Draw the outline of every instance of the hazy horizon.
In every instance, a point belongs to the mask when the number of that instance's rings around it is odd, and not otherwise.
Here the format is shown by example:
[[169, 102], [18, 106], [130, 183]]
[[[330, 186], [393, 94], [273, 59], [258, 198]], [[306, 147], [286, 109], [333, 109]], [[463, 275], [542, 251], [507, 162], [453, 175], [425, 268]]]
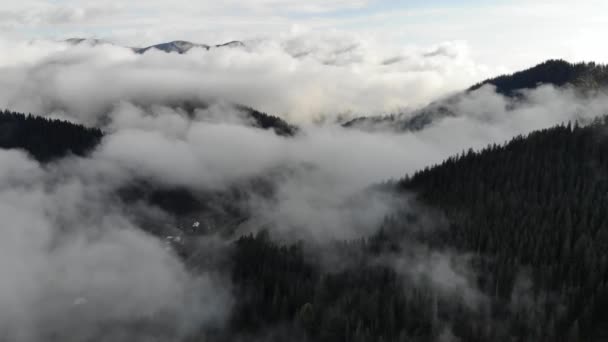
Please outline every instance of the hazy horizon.
[[21, 39], [86, 37], [110, 39], [121, 44], [140, 46], [179, 39], [212, 44], [233, 40], [248, 40], [264, 38], [276, 38], [303, 32], [318, 34], [332, 33], [355, 37], [354, 39], [399, 49], [410, 48], [422, 48], [449, 42], [461, 42], [468, 48], [474, 62], [492, 67], [513, 70], [551, 58], [564, 58], [572, 61], [593, 60], [604, 62], [607, 49], [598, 44], [608, 24], [608, 20], [602, 15], [608, 8], [608, 3], [597, 0], [578, 1], [574, 11], [571, 2], [563, 0], [504, 1], [500, 0], [418, 1], [363, 0], [349, 1], [340, 0], [296, 2], [288, 0], [270, 0], [224, 1], [220, 3], [158, 0], [148, 1], [108, 1], [102, 3], [84, 0], [25, 0], [0, 6], [0, 31], [2, 35]]

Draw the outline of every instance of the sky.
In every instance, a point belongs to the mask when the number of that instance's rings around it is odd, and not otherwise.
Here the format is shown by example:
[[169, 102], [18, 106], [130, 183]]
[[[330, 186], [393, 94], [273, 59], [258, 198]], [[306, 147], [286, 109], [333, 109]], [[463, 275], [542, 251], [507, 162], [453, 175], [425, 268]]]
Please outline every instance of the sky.
[[478, 63], [515, 70], [551, 58], [563, 58], [573, 61], [590, 60], [606, 62], [607, 44], [598, 44], [608, 31], [607, 2], [599, 0], [580, 0], [574, 5], [570, 0], [405, 0], [401, 1], [381, 0], [232, 0], [216, 1], [168, 0], [97, 1], [85, 0], [24, 0], [18, 1], [0, 0], [0, 34], [21, 39], [85, 37], [105, 38], [123, 44], [139, 46], [180, 39], [212, 44], [232, 40], [249, 40], [286, 35], [296, 32], [337, 32], [364, 37], [384, 45], [399, 47], [418, 47], [457, 41], [468, 45], [472, 57]]

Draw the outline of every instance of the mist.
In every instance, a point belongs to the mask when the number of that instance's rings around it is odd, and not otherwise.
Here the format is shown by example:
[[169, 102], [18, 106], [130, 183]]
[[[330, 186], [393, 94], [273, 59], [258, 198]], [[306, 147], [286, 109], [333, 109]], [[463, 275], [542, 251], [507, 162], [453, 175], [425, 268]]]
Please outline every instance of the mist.
[[135, 54], [131, 49], [109, 44], [71, 46], [64, 42], [42, 41], [22, 42], [0, 41], [10, 53], [0, 60], [3, 78], [1, 86], [8, 91], [0, 96], [0, 105], [24, 112], [43, 113], [67, 118], [94, 125], [94, 119], [123, 101], [148, 104], [187, 99], [209, 101], [222, 100], [246, 105], [298, 122], [307, 122], [327, 116], [377, 114], [402, 108], [421, 106], [439, 95], [455, 91], [491, 74], [490, 68], [475, 64], [471, 59], [465, 42], [449, 42], [423, 48], [388, 48], [379, 46], [368, 38], [338, 33], [321, 35], [303, 33], [286, 35], [278, 38], [247, 41], [244, 48], [193, 49], [182, 55], [152, 50], [142, 55]]
[[[107, 184], [90, 182], [95, 177], [82, 168], [75, 172], [65, 169], [70, 164], [41, 166], [21, 152], [2, 150], [0, 154], [2, 165], [0, 199], [0, 209], [3, 219], [3, 238], [0, 244], [0, 271], [5, 280], [0, 288], [0, 331], [2, 336], [13, 341], [45, 340], [52, 337], [67, 341], [80, 341], [93, 338], [121, 341], [143, 341], [152, 338], [145, 329], [135, 329], [136, 322], [156, 322], [158, 330], [154, 333], [171, 337], [188, 336], [201, 326], [221, 326], [231, 301], [230, 294], [220, 278], [211, 273], [191, 274], [175, 254], [160, 241], [136, 227], [129, 217], [109, 196]], [[104, 326], [122, 321], [125, 330], [106, 330]]]
[[[401, 178], [470, 148], [477, 149], [567, 121], [587, 122], [608, 111], [608, 97], [601, 91], [583, 95], [573, 89], [544, 86], [523, 92], [520, 98], [504, 98], [490, 86], [462, 95], [448, 106], [457, 115], [437, 121], [418, 132], [364, 131], [344, 128], [327, 119], [347, 115], [375, 115], [397, 110], [417, 108], [484, 78], [489, 70], [472, 62], [464, 44], [456, 42], [414, 51], [376, 51], [369, 42], [344, 41], [344, 37], [304, 36], [246, 43], [248, 47], [191, 51], [183, 55], [152, 51], [140, 56], [126, 48], [112, 45], [73, 46], [60, 42], [38, 41], [16, 45], [17, 52], [0, 58], [0, 107], [102, 127], [106, 136], [89, 157], [69, 157], [44, 166], [19, 151], [0, 151], [0, 212], [4, 218], [4, 238], [0, 243], [0, 274], [10, 275], [0, 289], [0, 334], [18, 342], [57, 336], [73, 342], [103, 335], [103, 325], [118, 321], [162, 320], [163, 333], [172, 338], [186, 337], [201, 327], [221, 327], [229, 315], [232, 302], [229, 279], [212, 269], [192, 273], [167, 243], [150, 234], [133, 215], [133, 210], [114, 196], [123, 187], [141, 180], [166, 188], [185, 188], [197, 192], [220, 192], [237, 186], [248, 195], [237, 205], [247, 210], [248, 217], [234, 229], [239, 235], [267, 230], [283, 241], [309, 241], [319, 244], [329, 241], [355, 239], [373, 235], [386, 217], [407, 204], [401, 199], [369, 190], [376, 184]], [[382, 261], [416, 284], [428, 284], [445, 297], [458, 297], [475, 309], [485, 300], [475, 284], [468, 256], [417, 245], [408, 253]], [[299, 132], [288, 138], [253, 126], [235, 104], [250, 106], [298, 124]], [[261, 194], [243, 185], [255, 178], [271, 183], [272, 194]], [[171, 223], [170, 214], [143, 203], [148, 214]], [[149, 338], [134, 332], [115, 337], [118, 341]], [[192, 114], [179, 105], [184, 101], [197, 105]], [[75, 319], [80, 323], [78, 331], [71, 330]], [[442, 338], [452, 339], [448, 329]], [[201, 238], [200, 245], [213, 240]]]

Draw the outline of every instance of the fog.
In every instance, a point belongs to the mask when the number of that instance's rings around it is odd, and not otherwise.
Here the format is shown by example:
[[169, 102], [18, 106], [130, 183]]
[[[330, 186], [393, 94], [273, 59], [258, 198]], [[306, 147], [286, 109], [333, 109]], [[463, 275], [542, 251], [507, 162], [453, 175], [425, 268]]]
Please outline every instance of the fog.
[[95, 118], [124, 100], [139, 103], [163, 102], [168, 100], [197, 99], [210, 101], [218, 99], [244, 104], [298, 122], [309, 122], [320, 117], [347, 114], [360, 115], [378, 113], [422, 105], [441, 94], [449, 93], [490, 75], [490, 68], [475, 64], [469, 56], [468, 48], [464, 42], [450, 42], [424, 48], [383, 48], [369, 39], [342, 34], [314, 35], [310, 33], [288, 35], [275, 39], [248, 41], [245, 48], [192, 49], [184, 55], [172, 54], [152, 50], [142, 55], [135, 55], [130, 49], [110, 44], [84, 44], [73, 46], [63, 42], [41, 41], [24, 42], [0, 41], [0, 45], [10, 52], [0, 60], [3, 77], [0, 86], [7, 90], [0, 98], [0, 105], [27, 112], [45, 113], [74, 118], [90, 125]]
[[226, 314], [231, 301], [227, 285], [212, 273], [190, 274], [178, 258], [158, 240], [136, 228], [125, 213], [108, 197], [108, 189], [103, 183], [90, 183], [91, 177], [84, 168], [76, 172], [63, 169], [64, 165], [41, 166], [20, 152], [2, 150], [0, 154], [2, 164], [0, 198], [0, 212], [3, 218], [2, 238], [0, 242], [0, 271], [4, 280], [0, 289], [0, 331], [2, 336], [12, 341], [45, 340], [52, 337], [67, 341], [80, 341], [92, 338], [111, 339], [116, 341], [145, 340], [147, 332], [137, 329], [127, 329], [120, 334], [104, 329], [106, 325], [121, 321], [127, 327], [138, 320], [151, 320], [158, 324], [160, 334], [168, 336], [186, 336], [202, 325], [219, 325]]
[[[168, 336], [187, 336], [195, 326], [220, 326], [230, 312], [230, 283], [210, 269], [192, 274], [165, 243], [148, 234], [113, 195], [123, 186], [140, 179], [165, 187], [181, 187], [200, 192], [221, 191], [255, 178], [270, 180], [274, 189], [270, 197], [252, 192], [241, 204], [250, 215], [237, 231], [244, 233], [268, 229], [282, 239], [322, 241], [354, 239], [373, 234], [383, 219], [404, 202], [390, 196], [366, 192], [370, 186], [405, 176], [469, 148], [479, 149], [493, 143], [502, 143], [515, 136], [571, 120], [585, 121], [607, 112], [608, 99], [602, 92], [582, 95], [573, 90], [544, 86], [523, 93], [523, 98], [513, 99], [497, 94], [490, 85], [462, 96], [448, 106], [457, 116], [443, 119], [418, 132], [361, 131], [343, 128], [329, 120], [319, 125], [319, 118], [361, 114], [381, 114], [395, 109], [416, 108], [481, 79], [487, 70], [470, 62], [465, 46], [455, 43], [440, 45], [424, 51], [402, 51], [384, 55], [361, 42], [345, 43], [334, 36], [329, 39], [310, 36], [248, 43], [247, 48], [195, 50], [182, 55], [152, 51], [140, 56], [120, 46], [71, 46], [59, 42], [37, 41], [9, 46], [2, 40], [3, 48], [15, 51], [0, 58], [0, 107], [102, 127], [106, 134], [100, 146], [88, 157], [73, 157], [42, 166], [20, 151], [0, 151], [0, 211], [4, 220], [3, 238], [0, 242], [0, 272], [6, 280], [0, 288], [0, 333], [16, 341], [29, 341], [52, 335], [75, 341], [94, 337], [106, 323], [136, 318], [172, 317], [163, 321]], [[416, 282], [429, 282], [441, 293], [458, 296], [475, 308], [483, 299], [473, 284], [468, 257], [418, 246], [420, 253], [396, 257], [389, 264]], [[247, 117], [233, 103], [250, 106], [299, 124], [299, 132], [293, 137], [277, 136], [273, 131], [250, 127]], [[201, 104], [192, 114], [179, 107], [181, 101]], [[78, 331], [68, 330], [75, 318], [80, 323]], [[135, 335], [119, 336], [126, 341]]]

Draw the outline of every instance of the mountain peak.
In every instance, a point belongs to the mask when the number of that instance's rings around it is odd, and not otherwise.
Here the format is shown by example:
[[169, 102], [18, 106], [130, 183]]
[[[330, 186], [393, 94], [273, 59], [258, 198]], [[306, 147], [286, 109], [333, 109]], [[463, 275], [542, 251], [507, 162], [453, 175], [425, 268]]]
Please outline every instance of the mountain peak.
[[202, 44], [197, 44], [187, 41], [177, 40], [169, 42], [157, 44], [143, 48], [134, 48], [135, 52], [142, 54], [150, 50], [155, 49], [169, 53], [174, 52], [178, 52], [176, 53], [182, 54], [187, 52], [193, 48], [203, 48], [209, 51], [209, 46]]
[[[159, 50], [168, 53], [173, 53], [184, 54], [194, 48], [199, 48], [207, 50], [214, 48], [244, 48], [246, 45], [241, 41], [235, 40], [220, 44], [213, 45], [201, 44], [183, 40], [176, 40], [157, 44], [141, 48], [137, 47], [130, 48], [136, 53], [143, 54], [153, 49]], [[63, 40], [65, 42], [73, 46], [80, 45], [94, 46], [105, 45], [113, 45], [113, 43], [107, 40], [92, 38], [88, 38], [74, 37]]]
[[483, 81], [470, 87], [467, 91], [473, 91], [478, 89], [485, 85], [490, 84], [496, 87], [496, 92], [508, 96], [515, 96], [520, 91], [526, 89], [532, 89], [542, 84], [550, 84], [559, 87], [570, 84], [583, 90], [596, 88], [608, 84], [608, 67], [593, 62], [587, 63], [571, 63], [562, 59], [551, 59], [530, 68], [508, 75], [503, 75]]
[[486, 85], [494, 85], [496, 93], [512, 98], [518, 98], [522, 96], [522, 91], [535, 88], [541, 85], [552, 85], [556, 87], [572, 86], [578, 91], [584, 92], [608, 86], [608, 66], [592, 62], [586, 63], [571, 63], [562, 59], [550, 59], [530, 68], [507, 75], [503, 75], [483, 81], [472, 86], [465, 91], [436, 102], [410, 113], [401, 113], [377, 117], [358, 117], [342, 124], [343, 127], [368, 130], [385, 129], [400, 131], [413, 131], [420, 130], [437, 121], [456, 114], [450, 108], [450, 103], [457, 102], [460, 96], [477, 90]]
[[245, 44], [241, 41], [232, 41], [222, 44], [215, 45], [215, 47], [245, 47]]
[[194, 43], [189, 41], [177, 40], [173, 41], [154, 45], [143, 48], [136, 48], [133, 50], [137, 53], [142, 54], [152, 49], [155, 49], [169, 53], [175, 52], [179, 54], [183, 54], [189, 51], [194, 48], [201, 48], [206, 50], [210, 50], [211, 48], [234, 47], [243, 47], [246, 45], [240, 41], [231, 41], [223, 44], [211, 45]]
[[63, 41], [71, 45], [80, 45], [84, 44], [92, 46], [94, 46], [106, 44], [111, 44], [110, 42], [102, 39], [90, 38], [82, 38], [76, 37], [72, 38], [68, 38]]

